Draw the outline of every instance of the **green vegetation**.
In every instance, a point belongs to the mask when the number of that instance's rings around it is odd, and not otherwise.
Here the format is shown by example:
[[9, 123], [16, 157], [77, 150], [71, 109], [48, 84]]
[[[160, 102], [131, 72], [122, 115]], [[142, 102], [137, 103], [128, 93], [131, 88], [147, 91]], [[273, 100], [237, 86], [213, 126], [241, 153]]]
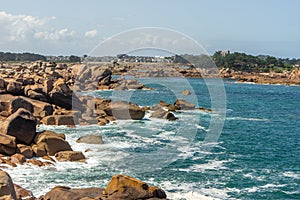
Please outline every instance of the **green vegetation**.
[[12, 53], [8, 52], [4, 53], [5, 52], [0, 52], [0, 61], [38, 61], [36, 60], [46, 61], [46, 57], [38, 54], [28, 53]]
[[281, 72], [286, 71], [290, 71], [293, 67], [293, 66], [297, 64], [299, 65], [300, 63], [300, 59], [285, 59], [277, 58], [270, 56], [260, 55], [258, 56], [248, 55], [244, 53], [240, 53], [236, 52], [232, 53], [225, 53], [221, 51], [216, 51], [212, 57], [213, 60], [219, 68], [228, 68], [239, 71], [254, 72], [268, 72], [273, 71], [278, 73]]
[[81, 60], [81, 58], [77, 56], [72, 55], [69, 57], [69, 61], [72, 62], [80, 62]]

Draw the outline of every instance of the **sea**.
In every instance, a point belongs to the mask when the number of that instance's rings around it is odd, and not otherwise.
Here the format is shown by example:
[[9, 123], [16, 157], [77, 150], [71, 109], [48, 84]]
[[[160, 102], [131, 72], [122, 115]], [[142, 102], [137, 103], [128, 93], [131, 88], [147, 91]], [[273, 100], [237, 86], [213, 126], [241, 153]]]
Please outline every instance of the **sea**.
[[[72, 128], [64, 126], [48, 126], [40, 125], [37, 130], [50, 130], [60, 133], [64, 133], [73, 150], [83, 151], [87, 158], [86, 162], [56, 162], [53, 166], [39, 167], [24, 165], [14, 168], [7, 169], [15, 183], [31, 191], [38, 197], [58, 185], [68, 186], [73, 188], [94, 187], [105, 187], [114, 174], [124, 174], [135, 177], [152, 185], [158, 186], [165, 190], [169, 199], [180, 200], [219, 199], [300, 199], [300, 87], [296, 86], [238, 83], [233, 80], [221, 79], [226, 94], [220, 97], [225, 106], [222, 114], [216, 110], [210, 112], [203, 110], [185, 110], [176, 112], [177, 121], [170, 121], [150, 118], [151, 113], [147, 113], [143, 120], [118, 120], [105, 126], [89, 125]], [[146, 84], [152, 90], [134, 90], [118, 92], [109, 90], [105, 91], [92, 91], [82, 92], [86, 96], [109, 98], [116, 100], [129, 100], [141, 106], [153, 106], [162, 100], [172, 105], [179, 98], [195, 103], [197, 107], [212, 108], [212, 94], [210, 89], [214, 82], [203, 79], [190, 78], [183, 80], [176, 78], [138, 78], [140, 82]], [[77, 138], [91, 134], [102, 135], [104, 142], [100, 145], [82, 144], [76, 143]], [[190, 96], [183, 95], [182, 91], [188, 88], [192, 91]], [[215, 122], [219, 122], [218, 131], [214, 127]], [[210, 136], [214, 139], [206, 140]], [[218, 98], [218, 94], [213, 97]]]

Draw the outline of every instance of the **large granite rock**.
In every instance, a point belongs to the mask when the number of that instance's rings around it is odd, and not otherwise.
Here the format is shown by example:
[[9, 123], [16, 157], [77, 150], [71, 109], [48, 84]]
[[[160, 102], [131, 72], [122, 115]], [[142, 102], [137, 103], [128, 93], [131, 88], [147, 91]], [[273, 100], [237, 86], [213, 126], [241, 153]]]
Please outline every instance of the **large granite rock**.
[[23, 108], [31, 112], [33, 112], [33, 105], [25, 99], [21, 98], [23, 97], [14, 96], [10, 94], [3, 94], [1, 95], [0, 96], [0, 111], [6, 111], [10, 114], [14, 113], [15, 112], [20, 108]]
[[95, 144], [103, 144], [103, 141], [101, 136], [99, 135], [85, 135], [87, 136], [83, 136], [76, 140], [77, 143]]
[[61, 151], [55, 154], [55, 158], [59, 161], [81, 161], [79, 162], [85, 161], [86, 158], [85, 157], [82, 152], [78, 151]]
[[151, 114], [151, 116], [149, 117], [153, 118], [166, 119], [170, 121], [173, 121], [179, 119], [175, 117], [174, 114], [169, 111], [164, 110], [164, 109], [161, 108], [156, 110]]
[[11, 162], [15, 163], [16, 164], [21, 164], [22, 165], [26, 160], [25, 156], [19, 153], [17, 153], [11, 156]]
[[[70, 145], [66, 140], [65, 142], [65, 138], [63, 134], [58, 134], [54, 132], [50, 131], [44, 131], [40, 133], [39, 133], [35, 139], [36, 144], [40, 149], [41, 152], [44, 147], [44, 149], [49, 156], [54, 156], [57, 152], [64, 151], [72, 151], [72, 149]], [[36, 150], [34, 149], [33, 149], [34, 151]]]
[[14, 184], [14, 187], [16, 194], [18, 200], [36, 200], [36, 199], [31, 191], [27, 190], [16, 184]]
[[0, 170], [0, 199], [3, 200], [17, 200], [16, 195], [16, 193], [14, 187], [13, 182], [11, 178], [8, 173], [5, 172]]
[[21, 82], [17, 82], [13, 80], [9, 81], [6, 88], [7, 92], [13, 94], [13, 95], [17, 95], [22, 93], [22, 88], [23, 90], [22, 84]]
[[57, 186], [43, 196], [38, 199], [41, 200], [92, 200], [101, 199], [104, 189], [100, 188], [90, 188], [76, 189], [72, 189], [68, 187], [58, 186]]
[[18, 142], [26, 144], [31, 144], [35, 136], [36, 130], [36, 125], [37, 123], [35, 117], [27, 110], [23, 108], [20, 108], [6, 119], [1, 126], [2, 133], [8, 135], [14, 136]]
[[72, 90], [69, 88], [64, 79], [60, 78], [53, 84], [53, 88], [49, 95], [53, 103], [54, 104], [59, 106], [63, 108], [65, 108], [69, 110], [72, 109]]
[[186, 101], [187, 100], [181, 99], [179, 99], [174, 102], [174, 106], [179, 110], [190, 110], [195, 109], [195, 105]]
[[164, 191], [161, 189], [155, 186], [150, 186], [146, 183], [132, 177], [123, 175], [115, 175], [108, 184], [105, 189], [105, 192], [107, 196], [107, 199], [116, 200], [114, 199], [122, 200], [126, 200], [147, 199], [156, 198], [159, 199], [166, 199], [166, 195]]
[[141, 120], [145, 115], [145, 110], [144, 110], [137, 105], [133, 103], [122, 101], [114, 101], [116, 102], [111, 102], [108, 107], [103, 110], [110, 116], [114, 116], [117, 119], [126, 119]]
[[0, 77], [0, 94], [5, 93], [6, 93], [5, 80], [4, 79]]
[[76, 123], [78, 123], [77, 118], [72, 115], [49, 115], [51, 116], [47, 116], [42, 119], [41, 122], [46, 125], [60, 125], [75, 126]]
[[43, 117], [47, 116], [52, 115], [54, 111], [53, 106], [49, 103], [41, 101], [28, 98], [24, 97], [21, 97], [21, 98], [30, 103], [33, 107], [33, 115], [37, 117]]
[[17, 144], [17, 152], [23, 155], [27, 158], [32, 158], [33, 156], [33, 151], [31, 146], [29, 146], [21, 144]]
[[16, 151], [16, 141], [15, 137], [8, 135], [4, 135], [0, 133], [0, 154], [11, 155], [13, 155]]

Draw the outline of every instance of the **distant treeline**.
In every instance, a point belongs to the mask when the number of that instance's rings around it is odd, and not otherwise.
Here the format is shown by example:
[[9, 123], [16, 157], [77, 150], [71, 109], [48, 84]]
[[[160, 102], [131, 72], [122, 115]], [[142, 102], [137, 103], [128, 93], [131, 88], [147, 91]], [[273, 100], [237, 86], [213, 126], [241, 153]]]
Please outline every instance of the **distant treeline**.
[[4, 52], [0, 52], [0, 61], [47, 61], [66, 62], [80, 62], [81, 60], [81, 58], [77, 56], [72, 55], [70, 56], [44, 56], [39, 54], [29, 53], [18, 53]]
[[36, 60], [46, 61], [46, 57], [42, 55], [31, 53], [16, 53], [4, 52], [0, 52], [0, 61], [38, 61]]
[[252, 56], [254, 55], [248, 55], [244, 53], [237, 53], [239, 52], [230, 53], [228, 50], [227, 52], [221, 51], [216, 51], [212, 57], [213, 60], [219, 68], [228, 68], [239, 71], [256, 72], [268, 72], [273, 71], [277, 72], [290, 71], [296, 65], [300, 66], [300, 59], [278, 58], [272, 56], [264, 55]]
[[[300, 59], [278, 58], [272, 56], [266, 55], [261, 55], [255, 56], [237, 52], [231, 53], [228, 51], [217, 51], [212, 56], [201, 54], [203, 55], [190, 55], [188, 54], [165, 57], [160, 62], [167, 62], [178, 63], [186, 65], [192, 65], [195, 67], [205, 67], [210, 68], [216, 64], [218, 68], [227, 68], [232, 69], [237, 71], [258, 72], [268, 72], [272, 71], [279, 72], [288, 71], [292, 70], [294, 66], [300, 66]], [[84, 58], [89, 57], [86, 55], [80, 57], [72, 55], [70, 56], [45, 56], [37, 54], [31, 53], [20, 53], [0, 52], [0, 61], [35, 61], [39, 60], [44, 61], [67, 62], [81, 62]], [[133, 62], [137, 60], [136, 56], [133, 56]], [[114, 61], [113, 57], [110, 58]], [[128, 56], [126, 57], [130, 58], [132, 57]], [[146, 57], [140, 57], [144, 59]]]

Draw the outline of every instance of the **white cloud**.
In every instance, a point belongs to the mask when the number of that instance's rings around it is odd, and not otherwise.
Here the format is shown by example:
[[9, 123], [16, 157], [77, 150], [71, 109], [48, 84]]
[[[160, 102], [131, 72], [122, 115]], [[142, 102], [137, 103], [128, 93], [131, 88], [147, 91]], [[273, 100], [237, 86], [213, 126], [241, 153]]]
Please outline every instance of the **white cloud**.
[[70, 31], [66, 28], [59, 30], [46, 31], [42, 31], [36, 32], [34, 34], [34, 38], [38, 39], [53, 40], [60, 40], [68, 37], [73, 38], [71, 37], [75, 36], [75, 31]]
[[89, 29], [91, 30], [80, 32], [77, 27], [69, 27], [70, 24], [65, 25], [60, 23], [60, 21], [54, 17], [41, 17], [29, 15], [8, 13], [4, 11], [0, 11], [0, 39], [1, 51], [12, 51], [21, 52], [25, 51], [38, 52], [46, 54], [51, 54], [55, 55], [59, 54], [85, 54], [90, 51], [94, 44], [94, 37], [98, 35], [97, 30]]
[[39, 29], [43, 28], [46, 23], [51, 20], [55, 19], [55, 17], [45, 18], [39, 18], [29, 15], [14, 15], [1, 11], [0, 14], [0, 24], [1, 28], [0, 33], [2, 39], [13, 41], [18, 41], [26, 39], [29, 37]]
[[95, 37], [97, 34], [97, 30], [91, 30], [86, 32], [85, 31], [85, 36], [88, 37]]

